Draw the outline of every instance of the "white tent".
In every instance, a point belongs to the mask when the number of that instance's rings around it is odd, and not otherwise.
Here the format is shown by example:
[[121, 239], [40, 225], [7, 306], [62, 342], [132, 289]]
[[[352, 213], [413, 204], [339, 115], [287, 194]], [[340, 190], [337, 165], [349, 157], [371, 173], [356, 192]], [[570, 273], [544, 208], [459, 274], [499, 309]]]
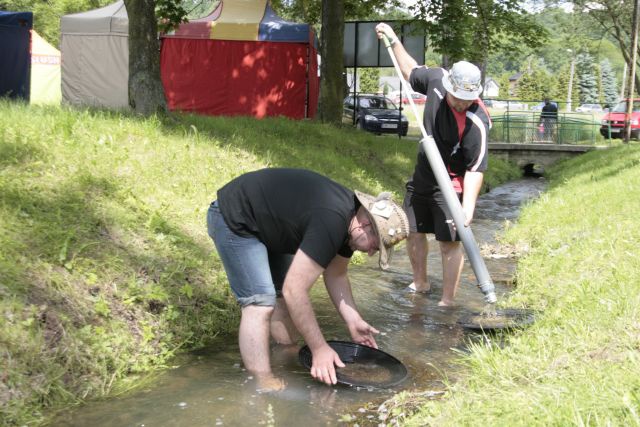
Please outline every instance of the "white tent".
[[61, 18], [62, 89], [63, 101], [74, 105], [101, 106], [113, 108], [128, 108], [128, 19], [124, 2], [122, 0], [102, 8], [82, 13], [67, 15]]
[[44, 39], [34, 30], [32, 30], [31, 67], [31, 77], [30, 102], [34, 104], [60, 104], [61, 96], [61, 56], [60, 51], [50, 44]]

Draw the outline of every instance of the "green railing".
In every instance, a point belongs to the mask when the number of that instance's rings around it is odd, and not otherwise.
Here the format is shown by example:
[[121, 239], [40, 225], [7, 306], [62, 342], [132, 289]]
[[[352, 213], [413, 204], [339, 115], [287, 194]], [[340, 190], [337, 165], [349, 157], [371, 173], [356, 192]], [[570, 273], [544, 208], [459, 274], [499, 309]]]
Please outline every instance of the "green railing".
[[599, 132], [600, 124], [589, 117], [583, 119], [572, 114], [558, 113], [558, 120], [548, 119], [540, 120], [540, 112], [506, 112], [502, 115], [492, 116], [493, 125], [489, 135], [490, 142], [514, 143], [537, 143], [560, 144], [593, 145], [608, 141], [601, 137]]

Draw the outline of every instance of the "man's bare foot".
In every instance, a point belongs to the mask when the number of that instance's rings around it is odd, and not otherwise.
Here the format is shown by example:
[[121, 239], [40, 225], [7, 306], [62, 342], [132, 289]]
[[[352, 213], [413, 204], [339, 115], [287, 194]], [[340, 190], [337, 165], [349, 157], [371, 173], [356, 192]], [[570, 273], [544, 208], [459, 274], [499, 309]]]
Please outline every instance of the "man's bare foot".
[[276, 377], [271, 374], [267, 374], [265, 375], [256, 375], [257, 381], [257, 392], [262, 393], [278, 392], [283, 390], [286, 388], [286, 384], [284, 380], [280, 378]]
[[415, 293], [430, 293], [431, 291], [431, 286], [428, 282], [426, 285], [417, 287], [414, 281], [405, 289], [406, 292]]
[[444, 300], [439, 301], [438, 306], [441, 307], [451, 307], [455, 305], [456, 304], [452, 301], [446, 300], [442, 299]]

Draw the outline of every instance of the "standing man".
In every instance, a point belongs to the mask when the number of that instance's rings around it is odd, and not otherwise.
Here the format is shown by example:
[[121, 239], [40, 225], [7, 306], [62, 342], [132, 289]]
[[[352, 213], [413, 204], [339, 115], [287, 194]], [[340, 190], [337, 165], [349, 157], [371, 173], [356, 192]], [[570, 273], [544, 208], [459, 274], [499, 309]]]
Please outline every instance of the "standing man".
[[[487, 154], [488, 133], [491, 125], [490, 117], [479, 96], [482, 90], [480, 69], [465, 60], [455, 63], [449, 73], [441, 68], [429, 68], [420, 65], [409, 55], [390, 26], [384, 23], [376, 25], [376, 32], [381, 39], [384, 34], [389, 40], [402, 72], [414, 91], [427, 95], [423, 120], [427, 134], [433, 137], [462, 205], [466, 226], [470, 225], [488, 161]], [[412, 180], [407, 183], [404, 204], [410, 223], [410, 234], [408, 238], [407, 247], [413, 271], [413, 281], [407, 290], [417, 292], [430, 292], [430, 284], [427, 278], [427, 256], [428, 252], [427, 233], [434, 233], [442, 254], [443, 278], [443, 294], [438, 306], [449, 306], [453, 305], [464, 261], [463, 249], [455, 228], [452, 215], [446, 203], [421, 144]]]
[[270, 366], [269, 335], [279, 344], [294, 344], [300, 332], [313, 354], [311, 376], [328, 384], [336, 384], [335, 366], [344, 367], [338, 355], [325, 341], [311, 306], [309, 291], [321, 274], [333, 304], [345, 322], [354, 342], [377, 347], [374, 336], [378, 331], [362, 319], [355, 305], [347, 272], [349, 260], [356, 249], [372, 255], [379, 250], [379, 267], [387, 269], [392, 247], [408, 236], [408, 220], [403, 210], [392, 201], [389, 193], [383, 193], [376, 198], [358, 191], [354, 192], [314, 172], [295, 169], [265, 169], [241, 175], [217, 191], [218, 199], [211, 204], [207, 218], [209, 234], [214, 242], [225, 269], [232, 290], [242, 308], [239, 335], [240, 352], [245, 367], [257, 377], [259, 389], [272, 391], [284, 388], [282, 380], [273, 376]]
[[545, 104], [542, 108], [540, 116], [539, 125], [543, 125], [543, 137], [545, 141], [553, 142], [555, 133], [555, 129], [557, 124], [558, 112], [558, 108], [555, 102], [551, 102], [549, 98], [545, 98], [544, 102]]

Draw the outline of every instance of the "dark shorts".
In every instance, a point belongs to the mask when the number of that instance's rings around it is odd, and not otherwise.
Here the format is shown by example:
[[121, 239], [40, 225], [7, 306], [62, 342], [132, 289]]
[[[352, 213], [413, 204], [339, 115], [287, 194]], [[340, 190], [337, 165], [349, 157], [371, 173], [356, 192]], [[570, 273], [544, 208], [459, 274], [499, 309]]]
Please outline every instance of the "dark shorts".
[[[416, 194], [412, 190], [408, 190], [404, 198], [403, 207], [407, 215], [411, 232], [426, 233], [434, 233], [437, 241], [459, 241], [460, 239], [454, 228], [453, 218], [449, 209], [447, 206], [442, 192], [438, 190], [431, 194], [427, 195]], [[463, 194], [457, 193], [460, 200]]]

